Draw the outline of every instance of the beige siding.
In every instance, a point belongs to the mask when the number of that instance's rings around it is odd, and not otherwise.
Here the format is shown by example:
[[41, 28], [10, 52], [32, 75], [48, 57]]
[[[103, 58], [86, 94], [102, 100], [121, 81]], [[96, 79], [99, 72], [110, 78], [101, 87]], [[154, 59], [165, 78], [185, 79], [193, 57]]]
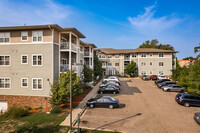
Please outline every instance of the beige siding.
[[[7, 67], [4, 67], [0, 66], [0, 77], [10, 77], [11, 79], [11, 89], [0, 89], [0, 95], [17, 95], [38, 96], [49, 96], [50, 90], [50, 85], [53, 81], [52, 72], [52, 44], [38, 44], [26, 45], [21, 44], [23, 45], [10, 45], [6, 46], [4, 45], [0, 45], [0, 51], [1, 55], [10, 55], [11, 57], [11, 66]], [[43, 90], [32, 90], [32, 78], [42, 78], [43, 80]], [[43, 65], [41, 66], [32, 66], [32, 54], [42, 54], [43, 56]], [[28, 88], [22, 88], [21, 85], [21, 78], [28, 78]], [[21, 64], [21, 55], [23, 54], [27, 54], [28, 56], [28, 64]], [[47, 79], [51, 79], [48, 82]]]

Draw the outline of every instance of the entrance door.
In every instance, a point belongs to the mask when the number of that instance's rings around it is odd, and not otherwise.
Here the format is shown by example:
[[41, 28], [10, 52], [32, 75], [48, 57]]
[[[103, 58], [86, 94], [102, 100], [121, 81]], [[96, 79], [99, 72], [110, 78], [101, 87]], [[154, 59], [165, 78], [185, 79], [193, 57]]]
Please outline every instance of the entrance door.
[[8, 106], [7, 101], [0, 101], [0, 113], [2, 111], [3, 112], [7, 111]]

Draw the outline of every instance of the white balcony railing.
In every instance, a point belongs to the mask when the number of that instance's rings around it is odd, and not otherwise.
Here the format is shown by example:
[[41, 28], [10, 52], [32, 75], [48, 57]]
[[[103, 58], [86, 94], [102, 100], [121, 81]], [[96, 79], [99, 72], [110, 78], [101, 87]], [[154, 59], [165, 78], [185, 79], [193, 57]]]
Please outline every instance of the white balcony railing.
[[60, 64], [60, 72], [67, 72], [65, 71], [69, 68], [69, 64]]
[[125, 62], [126, 61], [130, 61], [130, 57], [124, 57]]
[[[69, 49], [70, 47], [69, 42], [61, 42], [60, 49]], [[76, 44], [72, 43], [70, 44], [72, 45], [71, 48], [72, 50], [77, 51], [77, 47]]]

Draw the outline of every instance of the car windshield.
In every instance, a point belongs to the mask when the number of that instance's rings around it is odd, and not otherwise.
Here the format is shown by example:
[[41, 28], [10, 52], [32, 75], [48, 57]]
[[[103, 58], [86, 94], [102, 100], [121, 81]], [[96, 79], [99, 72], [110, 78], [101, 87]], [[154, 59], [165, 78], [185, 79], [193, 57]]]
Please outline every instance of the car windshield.
[[115, 101], [115, 98], [110, 97], [111, 100], [114, 101]]

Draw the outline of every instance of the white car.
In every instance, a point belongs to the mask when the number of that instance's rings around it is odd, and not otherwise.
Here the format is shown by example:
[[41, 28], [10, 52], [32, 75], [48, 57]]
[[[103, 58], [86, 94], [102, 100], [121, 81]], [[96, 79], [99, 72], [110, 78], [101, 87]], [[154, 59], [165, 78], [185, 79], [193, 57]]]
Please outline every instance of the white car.
[[161, 75], [159, 76], [158, 77], [159, 80], [164, 79], [168, 79], [164, 76]]
[[119, 82], [119, 79], [118, 78], [114, 76], [111, 76], [107, 78], [102, 81], [115, 81]]

